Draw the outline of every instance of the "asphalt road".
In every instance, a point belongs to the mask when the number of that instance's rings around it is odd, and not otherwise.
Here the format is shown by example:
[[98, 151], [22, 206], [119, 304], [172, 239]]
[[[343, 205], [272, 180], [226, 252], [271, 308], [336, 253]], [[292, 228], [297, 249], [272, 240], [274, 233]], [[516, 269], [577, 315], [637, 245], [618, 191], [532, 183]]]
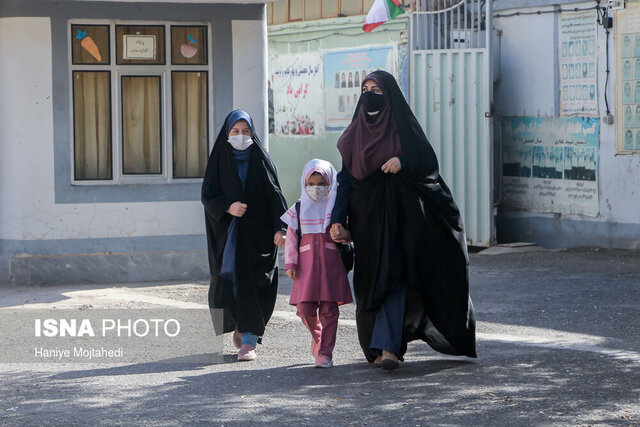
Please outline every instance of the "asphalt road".
[[[180, 365], [162, 363], [110, 364], [0, 364], [0, 425], [170, 425], [181, 424], [248, 425], [270, 424], [285, 425], [640, 425], [640, 251], [587, 250], [537, 251], [489, 256], [480, 254], [471, 255], [471, 290], [478, 322], [478, 359], [442, 356], [423, 343], [411, 343], [404, 363], [398, 371], [386, 372], [365, 363], [356, 340], [353, 304], [342, 308], [333, 369], [314, 369], [309, 351], [310, 338], [286, 298], [291, 284], [283, 277], [275, 313], [254, 362], [237, 362], [228, 336], [225, 342], [224, 363]], [[8, 309], [85, 307], [94, 308], [178, 307], [182, 304], [206, 304], [207, 285], [203, 283], [151, 284], [0, 289], [0, 307]]]

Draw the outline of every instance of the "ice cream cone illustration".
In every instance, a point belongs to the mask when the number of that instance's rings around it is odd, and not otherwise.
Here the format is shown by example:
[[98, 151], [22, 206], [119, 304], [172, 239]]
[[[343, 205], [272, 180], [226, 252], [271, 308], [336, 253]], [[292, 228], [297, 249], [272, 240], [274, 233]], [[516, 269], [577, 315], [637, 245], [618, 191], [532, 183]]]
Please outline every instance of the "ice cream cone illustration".
[[188, 35], [188, 37], [189, 43], [185, 43], [181, 45], [180, 49], [181, 53], [185, 58], [189, 59], [196, 55], [196, 54], [198, 50], [193, 44], [197, 43], [197, 40], [190, 35]]
[[93, 57], [99, 62], [102, 62], [101, 55], [99, 51], [98, 47], [92, 38], [87, 36], [87, 31], [83, 31], [78, 28], [76, 38], [77, 39], [81, 40], [81, 46]]

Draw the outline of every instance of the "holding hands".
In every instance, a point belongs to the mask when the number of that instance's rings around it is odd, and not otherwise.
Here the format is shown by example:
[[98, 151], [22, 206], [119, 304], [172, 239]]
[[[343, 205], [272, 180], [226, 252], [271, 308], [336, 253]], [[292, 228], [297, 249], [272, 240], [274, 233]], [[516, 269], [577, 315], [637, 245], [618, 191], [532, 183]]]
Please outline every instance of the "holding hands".
[[387, 161], [381, 168], [381, 170], [385, 173], [391, 173], [395, 174], [399, 172], [402, 168], [401, 162], [399, 158], [397, 157], [393, 157]]
[[277, 231], [274, 236], [274, 244], [280, 247], [284, 246], [286, 238], [284, 233], [281, 231]]
[[351, 236], [350, 232], [343, 227], [341, 223], [334, 223], [331, 227], [330, 231], [330, 235], [333, 240], [337, 243], [341, 243], [346, 244], [351, 242]]

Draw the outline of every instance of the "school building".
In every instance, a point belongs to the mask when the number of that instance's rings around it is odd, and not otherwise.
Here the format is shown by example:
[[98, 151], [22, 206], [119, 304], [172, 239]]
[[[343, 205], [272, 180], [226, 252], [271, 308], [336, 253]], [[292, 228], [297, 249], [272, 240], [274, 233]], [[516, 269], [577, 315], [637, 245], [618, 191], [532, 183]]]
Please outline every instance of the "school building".
[[549, 248], [588, 246], [637, 249], [640, 245], [640, 27], [640, 6], [635, 2], [512, 0], [405, 1], [409, 17], [401, 15], [369, 33], [361, 31], [363, 16], [348, 16], [347, 9], [366, 14], [373, 1], [306, 1], [284, 0], [269, 5], [269, 81], [271, 97], [271, 153], [278, 166], [287, 200], [295, 200], [299, 192], [298, 176], [305, 161], [315, 156], [330, 160], [339, 168], [340, 158], [334, 144], [349, 121], [363, 72], [383, 67], [395, 75], [439, 157], [441, 171], [462, 210], [469, 245], [485, 247], [498, 243], [533, 242]]
[[265, 1], [97, 1], [1, 0], [0, 5], [0, 284], [26, 285], [65, 283], [105, 283], [208, 278], [203, 210], [200, 200], [201, 181], [209, 152], [224, 119], [232, 109], [242, 107], [252, 115], [260, 135], [267, 133], [267, 24]]
[[338, 138], [351, 120], [360, 92], [360, 85], [364, 76], [375, 69], [384, 69], [396, 76], [404, 93], [408, 93], [408, 16], [399, 16], [370, 33], [365, 33], [362, 29], [364, 19], [374, 0], [281, 0], [267, 5], [269, 55], [270, 119], [270, 153], [278, 169], [281, 186], [288, 202], [292, 203], [300, 197], [300, 175], [305, 162], [316, 157], [328, 160], [340, 171], [341, 158], [336, 146]]
[[493, 23], [499, 61], [494, 73], [494, 103], [496, 119], [495, 150], [499, 155], [500, 172], [496, 173], [497, 237], [498, 242], [533, 242], [552, 248], [585, 246], [640, 249], [640, 93], [640, 10], [637, 2], [574, 2], [555, 0], [550, 7], [546, 1], [496, 0], [494, 4]]
[[288, 203], [299, 198], [299, 175], [305, 161], [318, 156], [341, 168], [336, 141], [350, 121], [364, 74], [382, 68], [395, 75], [440, 159], [441, 171], [460, 205], [470, 245], [487, 246], [504, 242], [534, 242], [546, 247], [592, 246], [638, 249], [640, 240], [640, 5], [628, 1], [623, 8], [609, 3], [530, 0], [407, 1], [408, 11], [369, 33], [362, 32], [362, 22], [374, 0], [280, 0], [272, 3], [205, 0], [194, 1], [3, 0], [0, 4], [0, 284], [99, 283], [208, 278], [200, 185], [208, 153], [227, 112], [242, 107], [252, 115], [261, 138], [268, 144]]

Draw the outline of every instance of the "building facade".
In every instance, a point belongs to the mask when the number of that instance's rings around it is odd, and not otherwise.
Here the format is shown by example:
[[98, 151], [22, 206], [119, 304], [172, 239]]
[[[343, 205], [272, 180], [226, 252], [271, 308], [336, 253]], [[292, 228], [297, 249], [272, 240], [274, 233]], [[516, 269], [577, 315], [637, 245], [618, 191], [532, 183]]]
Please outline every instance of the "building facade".
[[408, 89], [407, 16], [399, 16], [368, 34], [362, 30], [363, 21], [373, 1], [365, 0], [308, 0], [304, 1], [284, 0], [268, 4], [268, 26], [270, 107], [270, 152], [278, 169], [281, 185], [287, 201], [291, 204], [300, 197], [300, 175], [305, 162], [317, 157], [330, 161], [340, 171], [341, 159], [336, 146], [338, 139], [350, 121], [360, 94], [360, 85], [364, 76], [375, 69], [384, 69], [395, 75], [406, 95]]
[[[640, 29], [636, 24], [639, 13], [637, 4], [628, 2], [625, 9], [605, 9], [606, 3], [580, 2], [555, 1], [553, 6], [543, 1], [496, 0], [494, 4], [494, 27], [499, 38], [499, 68], [495, 71], [494, 98], [498, 127], [495, 133], [496, 148], [500, 154], [498, 185], [497, 237], [499, 242], [527, 241], [554, 248], [588, 246], [638, 249], [640, 245], [640, 143], [628, 137], [640, 137], [640, 90], [634, 94], [636, 83], [640, 89]], [[637, 107], [639, 112], [637, 124], [635, 117]]]
[[241, 107], [253, 115], [259, 134], [267, 134], [267, 30], [265, 2], [235, 1], [166, 2], [7, 0], [0, 3], [0, 283], [25, 284], [116, 282], [186, 279], [202, 279], [208, 277], [203, 210], [200, 200], [201, 179], [211, 146], [227, 113]]

